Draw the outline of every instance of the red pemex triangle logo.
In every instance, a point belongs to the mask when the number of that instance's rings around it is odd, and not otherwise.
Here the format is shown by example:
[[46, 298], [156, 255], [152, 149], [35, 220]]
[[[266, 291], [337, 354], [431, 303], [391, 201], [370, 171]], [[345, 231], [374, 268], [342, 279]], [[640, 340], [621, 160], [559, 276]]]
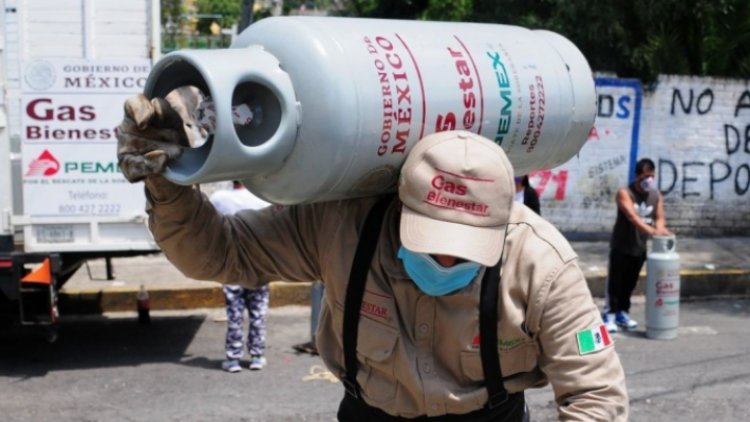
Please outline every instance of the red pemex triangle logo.
[[45, 149], [38, 157], [30, 162], [27, 171], [26, 176], [51, 176], [57, 173], [60, 167], [58, 160], [47, 150]]

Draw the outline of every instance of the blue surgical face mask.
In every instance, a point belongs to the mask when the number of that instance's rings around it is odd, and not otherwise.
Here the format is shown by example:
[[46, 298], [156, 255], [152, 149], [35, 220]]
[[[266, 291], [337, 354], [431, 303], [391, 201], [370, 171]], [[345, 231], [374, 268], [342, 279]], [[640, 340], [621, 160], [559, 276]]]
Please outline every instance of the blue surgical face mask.
[[469, 261], [446, 268], [437, 263], [429, 254], [418, 253], [410, 251], [402, 246], [399, 250], [397, 255], [403, 262], [404, 268], [409, 276], [424, 293], [431, 296], [442, 296], [461, 289], [467, 286], [477, 275], [481, 267], [481, 264]]

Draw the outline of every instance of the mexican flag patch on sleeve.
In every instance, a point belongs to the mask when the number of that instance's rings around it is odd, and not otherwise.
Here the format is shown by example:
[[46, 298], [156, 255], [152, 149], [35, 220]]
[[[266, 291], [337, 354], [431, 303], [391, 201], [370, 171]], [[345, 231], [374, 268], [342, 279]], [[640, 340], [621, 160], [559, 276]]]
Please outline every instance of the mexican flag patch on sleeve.
[[601, 324], [595, 327], [577, 332], [577, 338], [580, 356], [596, 352], [610, 346], [613, 342], [604, 324]]

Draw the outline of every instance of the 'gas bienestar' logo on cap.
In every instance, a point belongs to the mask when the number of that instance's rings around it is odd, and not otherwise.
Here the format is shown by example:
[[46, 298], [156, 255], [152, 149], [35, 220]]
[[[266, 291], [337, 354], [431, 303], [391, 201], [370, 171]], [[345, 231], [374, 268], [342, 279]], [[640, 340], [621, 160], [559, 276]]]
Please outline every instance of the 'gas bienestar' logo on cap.
[[[466, 183], [493, 183], [494, 179], [486, 179], [470, 176], [461, 175], [449, 172], [436, 168], [437, 174], [432, 178], [431, 183], [432, 189], [428, 190], [424, 202], [430, 205], [442, 208], [446, 208], [479, 216], [489, 216], [489, 205], [484, 203], [479, 202], [466, 197], [470, 190]], [[453, 198], [450, 196], [455, 196], [460, 198]]]

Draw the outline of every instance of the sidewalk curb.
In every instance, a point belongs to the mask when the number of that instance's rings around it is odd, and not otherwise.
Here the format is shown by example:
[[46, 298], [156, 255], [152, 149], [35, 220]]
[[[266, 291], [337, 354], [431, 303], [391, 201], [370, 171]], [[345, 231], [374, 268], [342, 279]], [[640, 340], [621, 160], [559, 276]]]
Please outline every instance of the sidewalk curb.
[[[680, 275], [680, 294], [681, 298], [724, 296], [750, 296], [750, 269], [726, 269], [724, 270], [681, 270]], [[606, 283], [606, 271], [585, 273], [589, 288], [594, 297], [605, 297]], [[642, 270], [634, 294], [645, 294], [646, 273]]]
[[[745, 269], [709, 270], [681, 270], [681, 298], [723, 296], [750, 296], [750, 270]], [[64, 314], [100, 314], [106, 312], [132, 311], [136, 309], [136, 298], [137, 288], [125, 287], [114, 287], [103, 289], [66, 290], [59, 293], [59, 309]], [[200, 308], [215, 308], [224, 306], [224, 299], [221, 286], [216, 285], [193, 288], [182, 288], [175, 282], [176, 288], [149, 290], [151, 310], [182, 310]], [[273, 282], [269, 284], [270, 292], [270, 307], [276, 307], [290, 305], [310, 306], [311, 282]], [[586, 273], [587, 284], [594, 297], [605, 297], [606, 272], [600, 271]], [[645, 273], [642, 272], [634, 294], [644, 294]]]
[[[66, 314], [100, 314], [106, 312], [136, 311], [136, 295], [139, 288], [129, 287], [112, 287], [104, 289], [83, 289], [75, 290], [67, 289], [59, 294], [58, 302], [61, 313]], [[179, 283], [175, 283], [176, 288], [160, 289], [148, 289], [151, 310], [181, 310], [201, 308], [211, 308], [224, 307], [224, 297], [221, 285], [214, 285], [203, 287], [180, 288]], [[310, 305], [310, 298], [311, 282], [271, 282], [269, 286], [269, 306], [274, 307], [290, 305]]]

